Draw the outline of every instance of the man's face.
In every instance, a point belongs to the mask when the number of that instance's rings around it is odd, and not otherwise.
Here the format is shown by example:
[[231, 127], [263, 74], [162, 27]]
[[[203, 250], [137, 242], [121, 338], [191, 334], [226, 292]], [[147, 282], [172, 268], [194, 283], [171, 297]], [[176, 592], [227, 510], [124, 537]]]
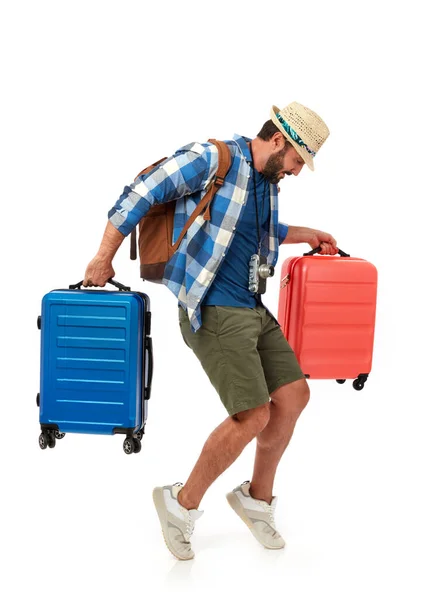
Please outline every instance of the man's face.
[[299, 155], [292, 145], [285, 144], [285, 146], [280, 150], [274, 152], [268, 159], [262, 172], [265, 178], [271, 183], [276, 184], [287, 175], [298, 175], [304, 165], [304, 160]]

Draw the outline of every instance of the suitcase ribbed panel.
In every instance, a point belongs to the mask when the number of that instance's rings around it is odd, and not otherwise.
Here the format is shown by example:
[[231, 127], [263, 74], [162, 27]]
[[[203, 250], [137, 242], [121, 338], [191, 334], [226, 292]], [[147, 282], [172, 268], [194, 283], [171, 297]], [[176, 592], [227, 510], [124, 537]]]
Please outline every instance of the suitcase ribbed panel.
[[287, 264], [288, 269], [292, 267], [291, 280], [285, 294], [281, 296], [280, 316], [285, 325], [285, 334], [299, 361], [304, 373], [309, 374], [311, 378], [332, 379], [344, 379], [355, 378], [361, 373], [370, 373], [372, 364], [377, 286], [377, 271], [372, 264], [360, 259], [328, 257], [304, 257]]
[[142, 334], [143, 304], [141, 298], [130, 294], [112, 294], [105, 292], [53, 291], [43, 298], [40, 423], [56, 424], [62, 432], [113, 433], [113, 428], [135, 428], [140, 425], [142, 385]]

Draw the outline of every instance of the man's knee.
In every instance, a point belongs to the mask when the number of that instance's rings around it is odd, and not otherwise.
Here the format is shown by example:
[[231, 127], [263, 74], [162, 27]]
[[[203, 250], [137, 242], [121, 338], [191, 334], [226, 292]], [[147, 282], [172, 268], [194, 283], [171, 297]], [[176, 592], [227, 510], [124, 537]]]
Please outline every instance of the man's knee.
[[269, 420], [270, 416], [270, 403], [268, 402], [264, 404], [254, 408], [245, 410], [233, 415], [233, 419], [238, 421], [242, 423], [251, 428], [252, 431], [257, 434], [265, 428]]
[[305, 409], [310, 397], [310, 390], [306, 379], [301, 379], [279, 387], [270, 396], [272, 401], [276, 406], [281, 408], [285, 412], [291, 413], [298, 416]]

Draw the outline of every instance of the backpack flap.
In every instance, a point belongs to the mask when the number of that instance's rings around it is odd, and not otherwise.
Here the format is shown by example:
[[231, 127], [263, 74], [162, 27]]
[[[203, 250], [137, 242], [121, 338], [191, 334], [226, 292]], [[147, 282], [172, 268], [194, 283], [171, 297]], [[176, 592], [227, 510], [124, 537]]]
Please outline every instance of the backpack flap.
[[[130, 238], [130, 260], [137, 260], [137, 242], [136, 227], [131, 231]], [[157, 166], [167, 159], [167, 157], [163, 157], [163, 158], [153, 163], [141, 171], [137, 176], [135, 180], [142, 175], [146, 174], [153, 170]]]

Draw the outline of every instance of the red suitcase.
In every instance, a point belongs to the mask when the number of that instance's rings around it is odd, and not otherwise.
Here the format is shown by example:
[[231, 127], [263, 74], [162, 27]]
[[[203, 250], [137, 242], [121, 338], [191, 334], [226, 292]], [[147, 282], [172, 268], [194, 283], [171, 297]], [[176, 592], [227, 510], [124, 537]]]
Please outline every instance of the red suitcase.
[[278, 317], [283, 333], [294, 351], [302, 369], [307, 378], [316, 379], [334, 379], [343, 384], [348, 379], [353, 379], [353, 387], [357, 390], [362, 390], [372, 367], [377, 289], [377, 271], [374, 265], [363, 259], [354, 258], [339, 249], [340, 257], [324, 255], [312, 256], [321, 250], [317, 248], [302, 256], [292, 257], [285, 260], [282, 267]]

